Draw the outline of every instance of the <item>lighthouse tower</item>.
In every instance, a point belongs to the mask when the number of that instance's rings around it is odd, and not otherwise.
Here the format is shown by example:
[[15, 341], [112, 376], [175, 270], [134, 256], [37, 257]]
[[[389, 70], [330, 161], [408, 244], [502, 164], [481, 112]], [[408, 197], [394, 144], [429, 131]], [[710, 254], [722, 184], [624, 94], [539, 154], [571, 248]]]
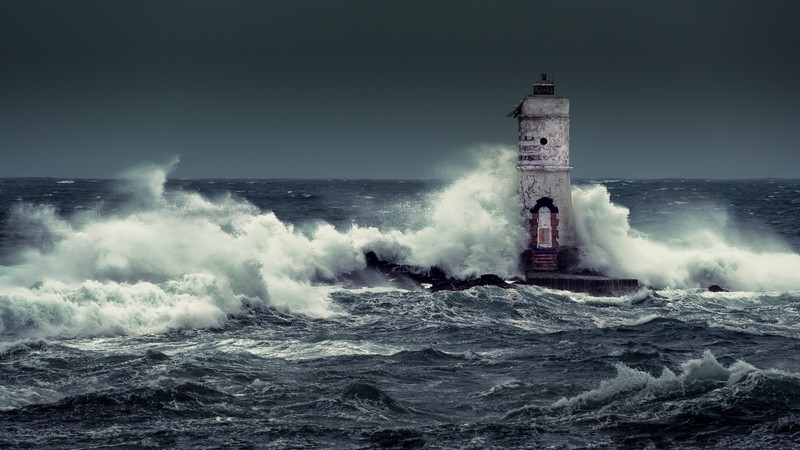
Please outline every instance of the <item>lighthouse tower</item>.
[[567, 97], [555, 96], [555, 83], [542, 73], [541, 80], [533, 84], [533, 93], [521, 99], [507, 115], [518, 119], [519, 152], [518, 167], [520, 171], [520, 192], [530, 234], [528, 250], [524, 255], [526, 269], [534, 271], [556, 271], [576, 263], [577, 253], [573, 220], [570, 175], [569, 144], [569, 101]]

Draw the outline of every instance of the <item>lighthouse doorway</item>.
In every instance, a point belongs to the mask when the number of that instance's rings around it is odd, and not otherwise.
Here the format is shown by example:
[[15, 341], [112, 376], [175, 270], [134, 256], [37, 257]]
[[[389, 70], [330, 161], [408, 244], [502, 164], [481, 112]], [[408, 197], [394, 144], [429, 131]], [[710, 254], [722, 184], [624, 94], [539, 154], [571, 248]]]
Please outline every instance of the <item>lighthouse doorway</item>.
[[552, 248], [552, 233], [550, 209], [545, 206], [540, 208], [538, 212], [537, 243], [537, 248]]
[[534, 242], [534, 249], [557, 249], [558, 245], [558, 209], [554, 204], [552, 199], [547, 197], [538, 199], [532, 211], [531, 232]]

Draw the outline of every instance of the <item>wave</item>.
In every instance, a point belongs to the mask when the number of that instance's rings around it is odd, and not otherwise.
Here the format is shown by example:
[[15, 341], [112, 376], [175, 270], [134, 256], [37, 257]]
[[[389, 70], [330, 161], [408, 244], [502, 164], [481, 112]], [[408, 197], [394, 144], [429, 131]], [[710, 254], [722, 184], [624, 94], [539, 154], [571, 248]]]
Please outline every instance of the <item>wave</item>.
[[382, 409], [387, 409], [393, 412], [398, 412], [403, 413], [409, 410], [397, 402], [384, 392], [373, 385], [366, 383], [352, 383], [346, 387], [342, 395], [342, 399], [346, 401], [351, 401], [361, 408], [369, 409], [371, 407]]
[[670, 447], [759, 448], [767, 441], [781, 448], [796, 446], [797, 436], [796, 413], [800, 404], [800, 376], [774, 369], [758, 369], [743, 361], [737, 361], [726, 367], [718, 362], [711, 352], [706, 351], [701, 358], [685, 361], [677, 374], [666, 368], [659, 377], [618, 363], [615, 378], [602, 381], [598, 387], [571, 398], [563, 398], [552, 405], [549, 409], [532, 406], [511, 411], [506, 418], [530, 421], [531, 414], [554, 413], [571, 426], [594, 430], [600, 429], [617, 437], [622, 446], [640, 448], [666, 445]]
[[[127, 414], [150, 414], [154, 411], [170, 410], [175, 411], [188, 407], [206, 406], [210, 404], [217, 404], [223, 407], [229, 402], [228, 395], [200, 384], [186, 382], [172, 386], [162, 386], [158, 384], [125, 389], [109, 389], [101, 391], [83, 393], [66, 396], [40, 388], [35, 392], [33, 387], [24, 390], [26, 396], [15, 404], [17, 398], [4, 396], [5, 388], [0, 387], [0, 399], [11, 400], [9, 407], [0, 407], [0, 410], [10, 410], [19, 409], [18, 414], [27, 414], [41, 416], [53, 411], [59, 412], [68, 411], [75, 417], [86, 419], [96, 418], [98, 410], [110, 414], [120, 410]], [[16, 392], [23, 392], [22, 388]]]
[[[519, 205], [516, 151], [501, 147], [486, 147], [472, 170], [429, 199], [425, 206], [412, 208], [414, 228], [384, 229], [354, 225], [342, 231], [325, 222], [300, 229], [230, 194], [210, 199], [197, 193], [164, 189], [168, 173], [178, 161], [140, 166], [123, 174], [132, 200], [111, 212], [88, 210], [65, 218], [47, 205], [22, 204], [14, 208], [10, 221], [36, 235], [38, 242], [16, 254], [19, 264], [0, 271], [0, 334], [22, 337], [81, 336], [158, 333], [169, 329], [223, 327], [230, 318], [250, 308], [268, 308], [318, 318], [339, 316], [345, 313], [330, 296], [339, 277], [365, 268], [364, 251], [373, 250], [381, 259], [422, 267], [437, 266], [453, 277], [465, 278], [490, 273], [504, 277], [519, 276], [518, 258], [526, 244], [527, 235]], [[600, 184], [572, 189], [579, 236], [585, 244], [584, 266], [613, 276], [634, 277], [654, 287], [692, 288], [718, 284], [738, 290], [800, 290], [795, 268], [800, 267], [800, 256], [789, 253], [760, 253], [737, 247], [710, 230], [698, 228], [684, 234], [684, 242], [657, 240], [630, 228], [628, 210], [611, 202], [607, 189]]]
[[526, 235], [518, 192], [518, 174], [516, 170], [516, 153], [502, 147], [486, 147], [472, 172], [462, 176], [442, 192], [435, 196], [429, 208], [423, 208], [421, 213], [428, 215], [423, 220], [424, 225], [418, 230], [396, 230], [382, 231], [375, 228], [363, 229], [355, 225], [349, 234], [357, 240], [361, 248], [371, 248], [383, 259], [423, 267], [437, 266], [452, 276], [463, 278], [488, 273], [504, 276], [521, 275], [518, 266], [519, 255], [526, 246]]
[[674, 223], [674, 236], [649, 236], [630, 227], [628, 208], [612, 203], [607, 188], [602, 185], [573, 187], [573, 203], [575, 208], [577, 233], [586, 250], [582, 262], [584, 266], [611, 276], [637, 278], [643, 283], [656, 288], [699, 288], [717, 284], [733, 290], [746, 291], [785, 291], [800, 290], [800, 280], [797, 276], [797, 269], [800, 265], [800, 255], [791, 252], [755, 251], [733, 242], [733, 239], [706, 225], [693, 223]]
[[42, 404], [51, 403], [59, 400], [64, 396], [54, 390], [41, 387], [31, 386], [12, 387], [8, 386], [0, 386], [0, 411], [8, 411], [34, 404]]
[[[794, 375], [774, 370], [761, 370], [743, 361], [737, 361], [726, 367], [719, 363], [712, 353], [706, 349], [701, 358], [688, 360], [681, 365], [681, 370], [678, 374], [665, 367], [659, 377], [620, 363], [614, 365], [617, 373], [613, 379], [602, 381], [598, 387], [570, 398], [564, 397], [554, 403], [551, 408], [568, 413], [584, 410], [595, 410], [614, 403], [628, 405], [639, 402], [684, 398], [696, 398], [722, 388], [728, 388], [731, 396], [746, 395], [746, 391], [754, 389], [752, 385], [760, 383], [766, 378], [777, 378], [790, 380], [796, 392], [800, 386], [800, 380]], [[742, 386], [749, 387], [743, 391]]]
[[165, 190], [164, 184], [177, 159], [162, 165], [147, 164], [124, 174], [132, 200], [112, 215], [91, 211], [65, 219], [50, 206], [25, 204], [13, 210], [13, 220], [35, 231], [39, 242], [17, 254], [18, 266], [6, 267], [0, 275], [0, 334], [28, 337], [81, 336], [156, 333], [178, 328], [224, 327], [227, 318], [249, 308], [267, 307], [314, 317], [332, 317], [343, 313], [328, 296], [334, 287], [317, 283], [321, 280], [335, 281], [338, 276], [366, 268], [364, 250], [374, 250], [380, 257], [416, 266], [438, 266], [453, 276], [466, 277], [483, 273], [518, 275], [517, 257], [524, 245], [525, 234], [518, 205], [513, 154], [499, 149], [486, 151], [494, 155], [479, 163], [476, 171], [456, 181], [432, 200], [422, 227], [412, 230], [384, 230], [354, 226], [343, 232], [324, 222], [302, 231], [232, 195], [212, 199], [190, 192]]

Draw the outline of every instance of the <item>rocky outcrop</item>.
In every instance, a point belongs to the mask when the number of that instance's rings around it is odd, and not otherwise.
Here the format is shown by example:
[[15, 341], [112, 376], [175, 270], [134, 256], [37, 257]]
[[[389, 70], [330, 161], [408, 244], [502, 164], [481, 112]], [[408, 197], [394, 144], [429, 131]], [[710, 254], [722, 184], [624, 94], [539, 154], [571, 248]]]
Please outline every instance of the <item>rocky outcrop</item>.
[[384, 283], [387, 279], [394, 285], [401, 288], [414, 289], [428, 288], [430, 291], [457, 290], [469, 289], [478, 286], [494, 286], [507, 289], [522, 285], [535, 285], [547, 288], [588, 293], [592, 295], [609, 296], [617, 296], [632, 293], [641, 288], [637, 280], [610, 278], [587, 271], [579, 273], [539, 272], [526, 272], [526, 279], [505, 280], [497, 275], [487, 274], [466, 279], [451, 278], [441, 269], [436, 267], [426, 268], [415, 266], [397, 264], [380, 259], [373, 251], [365, 253], [367, 269], [356, 274], [350, 274], [351, 280], [362, 285], [372, 277], [381, 277]]
[[517, 284], [526, 284], [521, 279], [508, 282], [497, 275], [487, 274], [475, 278], [465, 279], [457, 279], [449, 276], [441, 269], [436, 267], [424, 268], [414, 266], [397, 264], [382, 260], [373, 252], [364, 253], [368, 270], [376, 271], [387, 277], [396, 284], [403, 286], [411, 282], [421, 287], [426, 287], [432, 291], [453, 290], [461, 290], [468, 289], [478, 286], [494, 286], [504, 288], [512, 288]]

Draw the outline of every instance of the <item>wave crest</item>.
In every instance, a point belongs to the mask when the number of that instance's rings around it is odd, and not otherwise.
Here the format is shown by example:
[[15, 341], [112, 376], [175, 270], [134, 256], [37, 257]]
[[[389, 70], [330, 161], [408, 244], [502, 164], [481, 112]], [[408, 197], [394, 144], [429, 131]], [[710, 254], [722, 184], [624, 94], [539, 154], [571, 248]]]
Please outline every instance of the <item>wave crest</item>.
[[628, 217], [629, 209], [612, 203], [607, 188], [601, 184], [585, 187], [573, 186], [573, 202], [576, 214], [577, 233], [587, 252], [583, 261], [584, 266], [611, 276], [636, 278], [648, 285], [658, 288], [699, 288], [717, 284], [733, 290], [752, 291], [779, 291], [800, 290], [800, 279], [796, 275], [795, 268], [800, 267], [800, 255], [789, 252], [761, 252], [748, 249], [733, 243], [719, 232], [702, 225], [677, 222], [674, 237], [650, 236], [631, 228]]
[[19, 227], [36, 230], [36, 245], [17, 254], [18, 266], [5, 268], [0, 277], [0, 333], [33, 337], [153, 333], [176, 328], [223, 327], [227, 316], [240, 313], [246, 306], [265, 306], [314, 317], [329, 317], [342, 313], [328, 295], [334, 288], [318, 281], [334, 281], [341, 275], [366, 268], [364, 252], [371, 249], [400, 263], [440, 267], [453, 276], [464, 277], [486, 273], [517, 274], [517, 256], [524, 244], [512, 151], [494, 148], [476, 171], [458, 180], [432, 200], [419, 229], [383, 230], [354, 226], [343, 232], [324, 222], [300, 230], [245, 201], [229, 195], [210, 199], [196, 193], [165, 190], [166, 175], [178, 159], [164, 165], [144, 165], [125, 174], [132, 199], [113, 213], [89, 212], [67, 218], [59, 216], [54, 208], [32, 205], [18, 208], [15, 215]]
[[727, 367], [722, 366], [710, 351], [706, 350], [701, 358], [689, 360], [681, 365], [681, 371], [678, 375], [666, 367], [660, 376], [656, 377], [640, 370], [631, 368], [621, 363], [614, 365], [617, 373], [614, 379], [602, 381], [599, 387], [570, 398], [562, 398], [553, 404], [552, 408], [572, 412], [578, 410], [595, 409], [622, 399], [626, 401], [636, 400], [645, 401], [657, 398], [668, 398], [699, 394], [713, 390], [721, 386], [733, 386], [748, 374], [758, 371], [754, 366], [740, 360]]

